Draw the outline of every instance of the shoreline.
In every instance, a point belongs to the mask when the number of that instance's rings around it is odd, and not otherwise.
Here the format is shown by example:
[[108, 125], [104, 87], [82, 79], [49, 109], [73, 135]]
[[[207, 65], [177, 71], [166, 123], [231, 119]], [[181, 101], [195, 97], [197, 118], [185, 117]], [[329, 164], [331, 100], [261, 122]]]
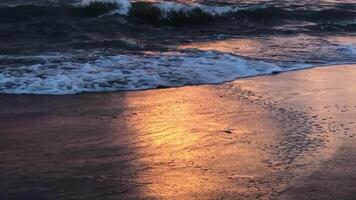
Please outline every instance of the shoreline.
[[[354, 180], [356, 175], [351, 168], [355, 163], [353, 154], [356, 141], [356, 95], [352, 89], [356, 82], [356, 64], [312, 68], [240, 79], [232, 82], [150, 90], [97, 93], [84, 93], [73, 95], [22, 95], [0, 94], [0, 127], [3, 132], [0, 137], [4, 144], [0, 147], [1, 175], [6, 181], [0, 183], [0, 198], [12, 197], [20, 199], [28, 196], [38, 199], [58, 198], [113, 199], [303, 199], [331, 199], [356, 198]], [[335, 187], [336, 182], [343, 186]]]
[[68, 95], [99, 94], [118, 93], [133, 92], [148, 91], [152, 90], [171, 89], [175, 89], [184, 87], [205, 86], [212, 86], [231, 83], [236, 81], [253, 78], [258, 77], [272, 76], [277, 75], [283, 73], [296, 72], [294, 71], [307, 70], [317, 68], [322, 68], [327, 67], [325, 68], [352, 65], [356, 65], [356, 63], [350, 63], [346, 62], [344, 63], [330, 63], [326, 64], [314, 65], [302, 67], [293, 67], [285, 71], [274, 71], [270, 73], [245, 76], [232, 79], [233, 80], [228, 80], [220, 82], [212, 83], [202, 83], [182, 85], [172, 86], [159, 86], [155, 88], [134, 89], [120, 90], [97, 91], [83, 91], [75, 93], [12, 93], [14, 92], [8, 93], [0, 93], [0, 97], [2, 95], [30, 95], [39, 96], [37, 95], [44, 96], [64, 96]]

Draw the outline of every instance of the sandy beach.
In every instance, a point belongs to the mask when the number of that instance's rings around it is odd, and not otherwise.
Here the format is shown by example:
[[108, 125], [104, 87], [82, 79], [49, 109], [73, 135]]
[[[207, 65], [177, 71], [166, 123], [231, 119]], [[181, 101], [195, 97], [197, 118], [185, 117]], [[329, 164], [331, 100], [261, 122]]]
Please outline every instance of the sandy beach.
[[245, 199], [331, 199], [336, 200], [356, 199], [356, 116], [356, 65], [325, 67], [243, 79], [218, 85], [207, 85], [129, 92], [95, 93], [57, 96], [43, 95], [0, 95], [0, 199], [32, 200], [59, 199]]

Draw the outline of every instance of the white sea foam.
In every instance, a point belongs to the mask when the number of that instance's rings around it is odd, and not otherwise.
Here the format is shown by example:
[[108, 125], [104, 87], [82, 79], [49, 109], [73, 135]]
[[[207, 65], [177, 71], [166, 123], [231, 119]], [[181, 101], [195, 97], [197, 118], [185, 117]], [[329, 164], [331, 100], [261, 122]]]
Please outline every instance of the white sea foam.
[[5, 93], [28, 94], [71, 94], [83, 92], [93, 92], [127, 90], [139, 90], [143, 89], [156, 88], [161, 86], [166, 87], [208, 83], [219, 83], [236, 79], [236, 78], [252, 76], [282, 71], [282, 68], [274, 64], [261, 61], [249, 60], [241, 57], [209, 51], [208, 52], [152, 54], [142, 55], [130, 55], [100, 56], [95, 59], [84, 62], [70, 56], [61, 54], [55, 55], [48, 55], [33, 57], [3, 57], [3, 59], [40, 59], [37, 64], [29, 65], [5, 66], [0, 66], [0, 92]]
[[212, 6], [195, 3], [193, 4], [183, 4], [172, 2], [159, 2], [154, 4], [154, 6], [158, 8], [161, 14], [162, 19], [163, 18], [167, 18], [172, 13], [183, 13], [187, 15], [191, 14], [194, 10], [199, 10], [203, 13], [214, 16], [217, 16], [232, 12], [236, 12], [240, 9], [238, 7], [226, 6]]
[[[182, 13], [188, 16], [190, 14], [196, 10], [198, 10], [208, 15], [217, 16], [232, 12], [237, 12], [240, 8], [232, 6], [213, 6], [196, 3], [190, 4], [185, 4], [173, 2], [152, 2], [152, 5], [158, 9], [160, 13], [162, 18], [166, 18], [170, 16], [170, 14], [175, 13]], [[94, 3], [114, 4], [118, 5], [119, 8], [108, 14], [115, 14], [128, 15], [129, 12], [132, 5], [130, 0], [82, 0], [79, 5], [83, 7], [87, 7]]]
[[131, 7], [131, 2], [128, 0], [82, 0], [80, 4], [80, 6], [85, 7], [89, 6], [94, 3], [101, 3], [112, 4], [116, 4], [118, 7], [119, 8], [115, 10], [114, 9], [113, 14], [117, 14], [126, 15], [128, 14]]
[[355, 45], [347, 43], [340, 45], [330, 45], [334, 48], [326, 50], [337, 56], [324, 63], [325, 53], [316, 54], [321, 58], [319, 62], [312, 56], [306, 62], [297, 58], [293, 61], [264, 61], [238, 56], [233, 54], [214, 51], [189, 50], [189, 51], [159, 53], [147, 52], [139, 55], [132, 54], [106, 55], [102, 52], [76, 51], [66, 54], [61, 53], [27, 56], [16, 56], [0, 55], [0, 93], [31, 94], [73, 94], [83, 92], [95, 92], [129, 90], [138, 90], [162, 87], [168, 87], [198, 84], [222, 83], [240, 78], [306, 68], [324, 65], [350, 63], [356, 63]]

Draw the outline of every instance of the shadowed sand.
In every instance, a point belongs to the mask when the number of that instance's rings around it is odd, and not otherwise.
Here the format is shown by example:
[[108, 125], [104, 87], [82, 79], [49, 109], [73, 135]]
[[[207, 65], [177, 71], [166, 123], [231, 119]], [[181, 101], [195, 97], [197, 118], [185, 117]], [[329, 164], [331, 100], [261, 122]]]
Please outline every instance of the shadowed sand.
[[356, 94], [354, 88], [356, 84], [356, 65], [341, 66], [318, 68], [275, 75], [250, 78], [219, 85], [191, 86], [187, 87], [133, 92], [101, 93], [60, 96], [0, 95], [0, 199], [205, 199], [356, 199], [356, 172], [354, 168], [356, 161]]

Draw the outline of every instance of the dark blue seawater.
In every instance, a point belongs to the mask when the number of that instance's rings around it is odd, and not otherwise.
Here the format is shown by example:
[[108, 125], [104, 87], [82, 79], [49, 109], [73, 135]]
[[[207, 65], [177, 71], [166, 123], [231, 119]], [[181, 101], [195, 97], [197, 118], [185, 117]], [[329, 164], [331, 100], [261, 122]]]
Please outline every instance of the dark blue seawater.
[[338, 1], [334, 0], [304, 1], [249, 1], [245, 0], [221, 1], [162, 1], [158, 2], [118, 0], [3, 0], [0, 4], [0, 93], [61, 94], [71, 94], [83, 92], [94, 92], [147, 89], [195, 84], [219, 83], [239, 78], [325, 65], [345, 63], [356, 63], [356, 2], [352, 0]]

